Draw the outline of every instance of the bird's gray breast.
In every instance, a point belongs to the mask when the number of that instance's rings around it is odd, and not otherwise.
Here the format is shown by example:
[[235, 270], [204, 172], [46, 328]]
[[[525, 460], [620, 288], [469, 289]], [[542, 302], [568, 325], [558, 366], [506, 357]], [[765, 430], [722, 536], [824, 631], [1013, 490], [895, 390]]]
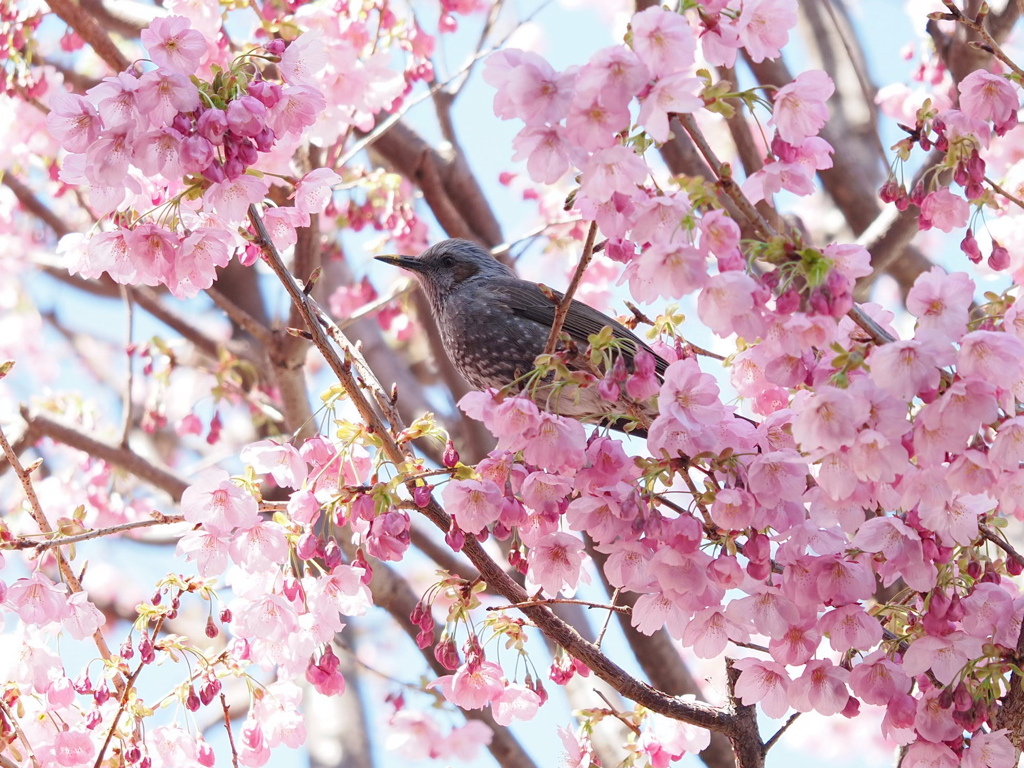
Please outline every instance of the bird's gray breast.
[[535, 357], [543, 352], [549, 329], [531, 320], [516, 315], [504, 300], [499, 283], [488, 280], [474, 280], [464, 284], [448, 296], [437, 318], [444, 345], [454, 366], [475, 388], [495, 387], [500, 388], [533, 369]]

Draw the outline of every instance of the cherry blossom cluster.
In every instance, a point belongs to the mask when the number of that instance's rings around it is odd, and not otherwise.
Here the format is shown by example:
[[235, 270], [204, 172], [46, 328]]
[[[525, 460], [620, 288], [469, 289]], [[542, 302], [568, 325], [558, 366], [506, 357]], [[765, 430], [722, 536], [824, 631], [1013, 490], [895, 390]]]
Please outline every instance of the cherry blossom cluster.
[[[26, 764], [85, 765], [101, 754], [130, 766], [213, 765], [211, 746], [180, 724], [148, 726], [152, 703], [122, 693], [153, 664], [195, 659], [159, 707], [177, 702], [188, 714], [218, 704], [225, 679], [278, 680], [255, 686], [234, 749], [242, 766], [268, 765], [273, 747], [304, 744], [301, 679], [326, 696], [346, 692], [335, 636], [370, 608], [373, 569], [407, 560], [414, 516], [440, 502], [453, 521], [444, 541], [456, 553], [495, 538], [535, 599], [572, 598], [597, 581], [630, 600], [629, 622], [647, 636], [662, 629], [699, 660], [736, 654], [734, 698], [780, 720], [792, 711], [877, 721], [883, 738], [907, 748], [904, 766], [1009, 768], [1016, 760], [1001, 709], [1024, 623], [1024, 599], [1016, 583], [1024, 561], [1001, 535], [1005, 517], [1024, 518], [1024, 310], [1006, 293], [973, 308], [977, 285], [967, 273], [936, 267], [917, 278], [905, 301], [914, 329], [902, 339], [892, 312], [871, 304], [852, 317], [854, 281], [871, 273], [870, 254], [858, 244], [817, 245], [757, 217], [779, 191], [807, 197], [834, 150], [823, 137], [833, 85], [824, 72], [807, 71], [765, 96], [735, 92], [698, 64], [731, 66], [742, 48], [754, 63], [778, 56], [796, 22], [796, 0], [710, 0], [678, 13], [656, 5], [633, 16], [622, 44], [601, 49], [580, 67], [558, 72], [536, 53], [505, 48], [483, 67], [499, 119], [522, 121], [513, 147], [534, 183], [551, 186], [572, 177], [571, 208], [604, 236], [596, 271], [613, 274], [642, 305], [693, 297], [698, 321], [721, 339], [738, 339], [725, 374], [754, 421], [739, 414], [724, 383], [682, 338], [681, 319], [671, 308], [654, 320], [663, 377], [649, 354], [572, 377], [647, 429], [646, 451], [632, 456], [623, 442], [511, 391], [471, 392], [459, 406], [497, 438], [497, 448], [469, 468], [449, 440], [436, 470], [413, 458], [399, 466], [385, 460], [379, 431], [338, 418], [332, 437], [260, 440], [240, 450], [241, 474], [211, 468], [195, 478], [179, 504], [185, 528], [176, 552], [196, 575], [170, 575], [158, 584], [117, 650], [77, 675], [67, 672], [49, 640], [92, 641], [105, 619], [85, 594], [54, 578], [56, 555], [43, 553], [31, 575], [0, 581], [0, 613], [17, 617], [16, 631], [0, 639], [0, 746]], [[295, 173], [289, 161], [299, 143], [312, 138], [329, 163], [341, 160], [350, 133], [373, 131], [378, 113], [399, 111], [414, 82], [432, 79], [433, 36], [387, 7], [375, 10], [378, 28], [324, 6], [266, 8], [267, 21], [305, 30], [288, 43], [274, 38], [234, 59], [210, 3], [167, 2], [170, 11], [141, 34], [149, 58], [78, 95], [58, 88], [48, 95], [47, 127], [64, 149], [59, 179], [67, 188], [87, 186], [97, 228], [62, 244], [76, 273], [131, 284], [164, 285], [177, 297], [195, 296], [246, 244], [245, 219], [280, 180], [291, 199], [260, 214], [276, 247], [286, 250], [321, 212], [346, 228], [384, 233], [404, 252], [418, 252], [428, 237], [410, 183], [393, 174], [344, 168]], [[418, 644], [446, 670], [415, 695], [489, 713], [500, 726], [536, 717], [549, 698], [543, 677], [560, 686], [592, 671], [564, 650], [540, 673], [524, 619], [498, 611], [479, 621], [488, 585], [443, 573], [409, 616]], [[908, 116], [901, 161], [917, 148], [944, 153], [937, 171], [908, 192], [894, 174], [880, 195], [902, 212], [917, 205], [921, 230], [966, 231], [961, 248], [971, 264], [984, 260], [970, 212], [1002, 206], [991, 178], [1016, 162], [1004, 141], [1018, 131], [1019, 88], [1010, 76], [980, 70]], [[762, 167], [740, 181], [723, 165], [715, 182], [756, 214], [734, 217], [704, 185], [666, 179], [648, 152], [679, 133], [708, 129], [733, 99], [771, 108]], [[406, 703], [404, 694], [391, 697], [391, 746], [408, 758], [473, 759], [493, 734], [477, 720], [448, 728]], [[639, 708], [614, 714], [630, 729], [630, 758], [660, 767], [708, 745], [709, 731]], [[78, 478], [87, 509], [57, 522], [62, 535], [141, 518], [144, 510], [106, 491], [110, 469], [98, 462]], [[193, 601], [205, 604], [207, 638], [230, 636], [225, 651], [213, 655], [166, 629]], [[595, 711], [560, 735], [572, 762], [590, 765]], [[339, 290], [327, 302], [347, 316], [377, 297], [365, 281]], [[1000, 272], [1013, 264], [1006, 234], [995, 223], [987, 265]], [[456, 15], [483, 10], [476, 0], [443, 0], [439, 31], [454, 31]], [[424, 419], [394, 438], [402, 444], [440, 434]], [[406, 339], [413, 328], [393, 308], [381, 321]], [[568, 375], [558, 353], [542, 364], [541, 374]], [[340, 204], [330, 190], [341, 182], [363, 192]], [[933, 86], [948, 82], [940, 66], [918, 73]], [[345, 393], [335, 387], [321, 398], [332, 409]], [[199, 434], [194, 414], [180, 432]], [[54, 482], [38, 482], [44, 501]]]

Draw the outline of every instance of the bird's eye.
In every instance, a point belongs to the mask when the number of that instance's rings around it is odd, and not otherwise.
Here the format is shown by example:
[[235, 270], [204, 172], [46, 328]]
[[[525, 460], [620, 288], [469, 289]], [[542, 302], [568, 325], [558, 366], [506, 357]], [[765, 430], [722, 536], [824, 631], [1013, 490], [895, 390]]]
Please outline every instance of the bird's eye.
[[451, 268], [455, 266], [455, 261], [454, 257], [449, 255], [442, 257], [441, 262], [442, 266], [446, 268]]

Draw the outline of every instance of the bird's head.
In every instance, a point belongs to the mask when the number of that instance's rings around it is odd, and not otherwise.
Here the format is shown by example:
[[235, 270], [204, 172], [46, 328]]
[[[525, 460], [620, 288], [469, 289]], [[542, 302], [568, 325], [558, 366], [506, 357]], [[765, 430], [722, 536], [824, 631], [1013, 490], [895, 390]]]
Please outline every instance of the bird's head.
[[512, 271], [475, 243], [459, 239], [448, 239], [437, 243], [415, 257], [386, 255], [376, 256], [377, 260], [403, 268], [414, 273], [422, 286], [432, 306], [436, 310], [442, 306], [447, 298], [463, 284], [475, 278], [509, 276], [513, 275]]

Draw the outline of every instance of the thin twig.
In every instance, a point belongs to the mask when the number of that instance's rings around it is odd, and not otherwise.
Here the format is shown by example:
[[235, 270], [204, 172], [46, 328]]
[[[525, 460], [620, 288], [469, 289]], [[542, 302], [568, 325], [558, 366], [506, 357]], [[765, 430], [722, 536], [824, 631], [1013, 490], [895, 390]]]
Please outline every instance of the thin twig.
[[777, 741], [783, 734], [795, 721], [802, 713], [798, 711], [793, 713], [781, 727], [764, 744], [764, 752], [767, 752]]
[[537, 598], [510, 604], [486, 607], [488, 611], [495, 611], [556, 604], [565, 604], [578, 605], [590, 608], [617, 612], [629, 615], [632, 609], [628, 606], [598, 603], [584, 600], [564, 598]]
[[882, 344], [894, 342], [895, 338], [884, 329], [880, 325], [864, 312], [860, 305], [855, 304], [847, 314], [859, 327], [867, 333], [876, 344]]
[[154, 526], [181, 523], [186, 519], [181, 515], [166, 515], [159, 513], [154, 513], [154, 517], [150, 519], [121, 524], [92, 530], [76, 535], [34, 541], [25, 537], [18, 537], [10, 541], [0, 544], [0, 549], [35, 549], [40, 551], [125, 532]]
[[234, 768], [238, 768], [238, 754], [235, 746], [231, 724], [229, 708], [225, 694], [223, 692], [219, 694], [224, 714], [224, 723], [227, 734], [232, 757], [232, 764]]
[[[600, 648], [604, 637], [609, 627], [612, 614], [611, 609], [607, 614], [600, 630], [595, 640], [595, 645]], [[611, 596], [611, 602], [609, 608], [616, 610], [623, 606], [616, 605], [616, 602], [621, 592], [621, 588], [616, 588]]]
[[979, 14], [978, 18], [972, 19], [968, 18], [955, 4], [952, 0], [941, 0], [958, 23], [972, 30], [982, 38], [983, 43], [977, 44], [980, 49], [994, 56], [1004, 64], [1020, 78], [1024, 78], [1024, 70], [1019, 66], [1004, 52], [999, 44], [993, 37], [984, 24], [984, 15]]
[[129, 695], [133, 688], [135, 682], [146, 663], [140, 661], [135, 671], [131, 674], [124, 689], [120, 694], [119, 703], [112, 723], [108, 731], [104, 741], [97, 755], [93, 768], [100, 768], [102, 764], [105, 753], [112, 739], [117, 728], [117, 725], [125, 709]]
[[1024, 210], [1024, 201], [1010, 193], [997, 183], [988, 177], [986, 176], [984, 180], [991, 186], [993, 190], [1007, 199]]
[[416, 288], [416, 283], [411, 281], [386, 296], [380, 297], [364, 305], [356, 310], [346, 318], [338, 320], [337, 324], [338, 330], [344, 330], [360, 320], [376, 313], [393, 301], [408, 295]]
[[[17, 719], [1, 696], [0, 698], [0, 710], [11, 724], [16, 734], [24, 746], [35, 768], [41, 768], [38, 760], [30, 743], [23, 732]], [[8, 764], [16, 768], [20, 768], [12, 762]]]
[[125, 343], [126, 375], [123, 398], [123, 420], [120, 445], [125, 449], [129, 449], [129, 439], [132, 426], [134, 366], [133, 329], [134, 304], [131, 293], [125, 286], [121, 286], [121, 293], [125, 304], [126, 318], [126, 339]]
[[979, 524], [979, 531], [982, 537], [992, 543], [1019, 562], [1024, 564], [1024, 559], [1009, 542], [999, 536], [986, 525]]
[[551, 355], [555, 351], [564, 322], [572, 303], [573, 297], [593, 256], [597, 230], [597, 222], [592, 222], [588, 232], [583, 251], [570, 283], [565, 293], [556, 308], [551, 328], [544, 351], [546, 355]]
[[773, 227], [756, 209], [743, 193], [732, 177], [730, 172], [725, 172], [725, 165], [720, 161], [701, 131], [694, 117], [688, 114], [676, 114], [678, 121], [690, 137], [710, 167], [723, 191], [728, 195], [747, 218], [751, 226], [755, 228], [763, 238], [768, 239], [776, 234]]

